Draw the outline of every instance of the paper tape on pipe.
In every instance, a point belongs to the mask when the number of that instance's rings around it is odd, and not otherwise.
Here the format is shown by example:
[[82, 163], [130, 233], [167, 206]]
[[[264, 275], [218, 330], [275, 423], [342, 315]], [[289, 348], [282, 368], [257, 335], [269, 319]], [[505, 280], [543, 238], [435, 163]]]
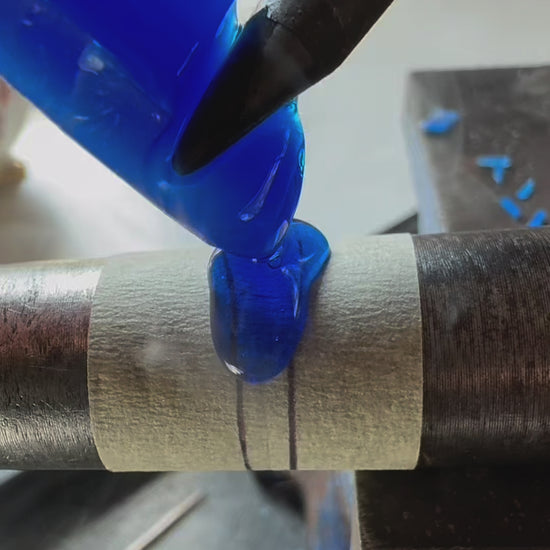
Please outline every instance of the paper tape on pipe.
[[206, 273], [209, 250], [151, 253], [108, 259], [97, 288], [92, 311], [88, 360], [88, 377], [91, 419], [95, 443], [105, 468], [117, 471], [178, 470], [235, 470], [250, 465], [253, 469], [321, 468], [325, 469], [414, 468], [417, 459], [421, 433], [422, 399], [421, 330], [417, 275], [412, 240], [408, 235], [366, 238], [335, 252], [314, 299], [309, 328], [291, 369], [270, 384], [259, 386], [242, 385], [219, 363], [212, 345], [209, 321], [209, 295]]
[[423, 373], [422, 366], [422, 328], [417, 267], [411, 235], [386, 235], [359, 239], [336, 250], [312, 306], [308, 331], [295, 362], [296, 384], [296, 434], [299, 453], [297, 467], [304, 469], [414, 469], [419, 455], [422, 425]]

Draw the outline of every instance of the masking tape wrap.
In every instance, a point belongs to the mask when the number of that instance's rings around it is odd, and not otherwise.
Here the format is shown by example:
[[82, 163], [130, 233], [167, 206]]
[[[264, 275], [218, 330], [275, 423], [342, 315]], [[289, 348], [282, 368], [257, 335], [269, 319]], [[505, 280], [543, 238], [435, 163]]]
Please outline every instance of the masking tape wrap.
[[88, 360], [88, 382], [92, 433], [104, 467], [116, 471], [181, 470], [239, 470], [249, 465], [255, 469], [413, 469], [418, 461], [422, 423], [422, 353], [420, 305], [416, 261], [411, 237], [404, 234], [361, 239], [335, 251], [312, 300], [308, 328], [291, 368], [273, 382], [258, 387], [240, 383], [217, 359], [210, 336], [208, 287], [206, 274], [209, 250], [132, 255], [109, 259], [103, 268], [92, 306]]

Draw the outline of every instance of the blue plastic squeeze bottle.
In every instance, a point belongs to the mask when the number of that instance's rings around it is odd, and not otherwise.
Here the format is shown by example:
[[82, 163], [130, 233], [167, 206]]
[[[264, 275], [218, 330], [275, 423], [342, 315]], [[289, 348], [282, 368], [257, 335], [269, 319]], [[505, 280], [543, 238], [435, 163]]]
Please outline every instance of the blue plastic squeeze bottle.
[[303, 174], [303, 133], [294, 103], [284, 107], [210, 164], [189, 176], [181, 177], [172, 169], [172, 158], [177, 141], [205, 90], [226, 57], [239, 31], [234, 1], [230, 0], [154, 0], [0, 0], [0, 74], [72, 137], [161, 209], [207, 242], [234, 255], [258, 258], [270, 256], [281, 242], [291, 222], [300, 193]]

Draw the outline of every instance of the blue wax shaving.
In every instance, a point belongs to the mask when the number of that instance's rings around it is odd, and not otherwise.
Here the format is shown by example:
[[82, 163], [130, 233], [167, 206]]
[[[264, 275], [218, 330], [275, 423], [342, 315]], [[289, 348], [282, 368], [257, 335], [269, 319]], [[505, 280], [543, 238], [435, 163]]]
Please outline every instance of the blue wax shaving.
[[519, 220], [522, 216], [522, 212], [520, 207], [509, 197], [504, 197], [500, 199], [500, 204], [503, 209], [509, 216], [515, 220]]
[[238, 257], [219, 250], [213, 255], [210, 266], [211, 312], [211, 327], [214, 346], [219, 356], [228, 368], [247, 382], [255, 384], [268, 381], [280, 374], [290, 363], [300, 341], [306, 324], [310, 289], [313, 283], [320, 275], [330, 256], [329, 246], [324, 236], [313, 227], [302, 222], [293, 222], [280, 249], [272, 258], [261, 261]]
[[536, 212], [528, 223], [528, 227], [533, 228], [537, 228], [546, 225], [548, 219], [548, 215], [547, 210], [541, 209]]
[[441, 135], [446, 134], [452, 130], [460, 120], [460, 116], [458, 112], [451, 110], [437, 110], [427, 119], [422, 123], [422, 127], [425, 133], [433, 135]]
[[234, 0], [209, 0], [207, 8], [190, 1], [103, 0], [0, 0], [0, 69], [5, 78], [43, 111], [67, 133], [157, 206], [208, 243], [238, 255], [253, 257], [269, 257], [281, 242], [295, 212], [302, 184], [300, 158], [304, 145], [303, 131], [294, 103], [282, 108], [210, 164], [193, 174], [183, 177], [173, 171], [172, 158], [179, 137], [210, 82], [226, 58], [239, 31]]
[[525, 201], [530, 199], [533, 195], [535, 191], [536, 187], [536, 183], [533, 178], [529, 178], [518, 190], [516, 193], [516, 197], [520, 200]]
[[488, 168], [492, 170], [492, 176], [494, 181], [499, 185], [503, 184], [506, 170], [512, 167], [512, 161], [509, 156], [499, 155], [492, 156], [481, 156], [477, 158], [477, 165], [482, 168]]

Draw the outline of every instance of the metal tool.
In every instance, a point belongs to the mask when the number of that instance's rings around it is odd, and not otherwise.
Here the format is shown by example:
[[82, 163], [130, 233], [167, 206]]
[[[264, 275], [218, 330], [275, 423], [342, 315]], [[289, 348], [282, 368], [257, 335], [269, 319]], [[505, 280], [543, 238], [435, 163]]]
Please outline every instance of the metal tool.
[[334, 71], [349, 55], [359, 42], [378, 20], [393, 0], [272, 0], [247, 22], [226, 62], [209, 87], [179, 143], [173, 161], [175, 169], [182, 174], [190, 173], [205, 165], [283, 105]]

